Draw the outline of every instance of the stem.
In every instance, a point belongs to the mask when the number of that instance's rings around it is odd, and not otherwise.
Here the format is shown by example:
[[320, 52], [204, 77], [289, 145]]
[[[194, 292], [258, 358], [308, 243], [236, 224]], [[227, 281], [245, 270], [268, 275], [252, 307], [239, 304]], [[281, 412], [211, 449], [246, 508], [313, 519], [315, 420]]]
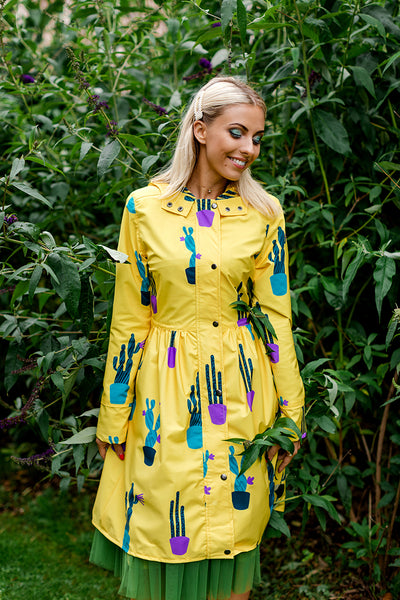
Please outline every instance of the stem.
[[[381, 522], [381, 511], [378, 505], [381, 498], [381, 490], [380, 486], [382, 473], [382, 460], [383, 446], [385, 435], [391, 404], [386, 404], [383, 414], [380, 427], [378, 441], [377, 445], [376, 462], [375, 485], [375, 520], [379, 525]], [[400, 373], [396, 371], [393, 378], [386, 401], [387, 402], [389, 401], [395, 392], [395, 382], [396, 384]]]

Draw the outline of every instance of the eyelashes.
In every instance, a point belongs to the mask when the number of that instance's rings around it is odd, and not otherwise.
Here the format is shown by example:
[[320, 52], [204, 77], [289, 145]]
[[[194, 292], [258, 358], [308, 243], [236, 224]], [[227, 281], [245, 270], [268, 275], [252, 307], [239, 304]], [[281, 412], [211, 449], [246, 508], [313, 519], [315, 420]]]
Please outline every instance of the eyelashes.
[[[236, 128], [228, 129], [231, 136], [235, 139], [240, 139], [238, 138], [242, 137], [242, 132], [240, 129]], [[254, 137], [253, 138], [253, 143], [256, 145], [260, 145], [262, 137], [263, 136], [258, 135]]]

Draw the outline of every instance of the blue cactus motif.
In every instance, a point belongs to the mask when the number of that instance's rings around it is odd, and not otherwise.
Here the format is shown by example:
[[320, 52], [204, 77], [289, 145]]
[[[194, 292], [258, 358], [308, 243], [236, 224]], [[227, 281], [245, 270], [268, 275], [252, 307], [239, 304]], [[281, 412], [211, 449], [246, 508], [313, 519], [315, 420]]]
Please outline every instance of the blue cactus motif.
[[246, 359], [244, 352], [243, 345], [239, 343], [239, 369], [246, 389], [247, 401], [251, 412], [254, 398], [254, 392], [252, 389], [253, 365], [251, 358]]
[[128, 201], [127, 206], [128, 211], [132, 214], [136, 213], [135, 204], [133, 196], [131, 196]]
[[173, 554], [178, 555], [182, 555], [186, 553], [190, 539], [186, 535], [185, 519], [184, 510], [184, 506], [179, 507], [180, 497], [179, 491], [177, 491], [175, 502], [171, 499], [170, 506], [170, 524], [171, 534], [170, 543]]
[[214, 460], [215, 456], [214, 454], [211, 454], [207, 449], [204, 454], [203, 452], [203, 477], [206, 477], [208, 470], [208, 460]]
[[287, 277], [285, 273], [285, 231], [280, 227], [278, 227], [278, 241], [274, 239], [273, 242], [273, 252], [269, 254], [268, 258], [274, 265], [274, 273], [270, 278], [272, 290], [274, 295], [281, 296], [287, 294]]
[[132, 483], [129, 493], [127, 491], [125, 494], [125, 502], [126, 522], [124, 532], [122, 548], [125, 552], [129, 551], [130, 538], [129, 529], [130, 521], [132, 516], [133, 510], [133, 506], [139, 502], [144, 505], [143, 494], [134, 495], [134, 483]]
[[144, 461], [146, 465], [150, 466], [153, 464], [156, 451], [154, 448], [155, 443], [159, 440], [157, 433], [160, 427], [160, 415], [158, 415], [155, 425], [154, 424], [154, 415], [155, 401], [156, 400], [152, 399], [150, 404], [148, 398], [146, 398], [146, 404], [147, 410], [143, 412], [145, 418], [145, 422], [146, 426], [149, 431], [146, 437], [145, 442], [145, 446], [143, 447], [144, 455]]
[[196, 380], [196, 396], [195, 393], [195, 385], [191, 385], [190, 397], [187, 401], [188, 410], [190, 414], [190, 423], [187, 432], [187, 443], [189, 448], [193, 449], [197, 449], [201, 448], [203, 443], [202, 434], [202, 420], [201, 405], [199, 379], [199, 374], [197, 371]]
[[184, 241], [187, 248], [191, 254], [189, 261], [189, 267], [185, 269], [187, 280], [189, 284], [195, 284], [195, 264], [196, 258], [200, 260], [201, 255], [196, 253], [195, 241], [193, 237], [193, 228], [191, 227], [187, 228], [183, 226], [183, 231], [185, 235], [180, 238], [180, 241]]
[[[233, 446], [229, 446], [230, 455], [229, 458], [230, 471], [235, 475], [234, 490], [232, 493], [232, 502], [235, 509], [240, 510], [244, 510], [248, 508], [250, 499], [250, 494], [246, 490], [248, 484], [252, 485], [254, 481], [253, 477], [247, 477], [242, 473], [241, 475], [238, 464], [235, 455], [234, 457], [235, 450]], [[242, 456], [241, 463], [241, 467], [242, 467], [244, 456]]]
[[137, 344], [135, 342], [135, 336], [132, 332], [128, 345], [128, 360], [126, 360], [126, 344], [122, 344], [118, 360], [118, 356], [113, 356], [113, 367], [116, 372], [114, 379], [114, 383], [110, 384], [110, 404], [124, 404], [127, 399], [127, 394], [129, 390], [129, 381], [133, 363], [132, 359], [133, 355], [138, 353], [140, 349], [142, 349], [144, 344], [141, 342]]
[[[218, 425], [224, 424], [226, 421], [227, 406], [223, 404], [222, 377], [221, 370], [216, 373], [215, 360], [214, 355], [210, 355], [210, 365], [207, 363], [205, 366], [205, 370], [209, 405], [208, 409], [212, 423]], [[211, 374], [210, 371], [210, 366], [211, 364]], [[218, 381], [218, 387], [217, 384], [217, 379]]]
[[135, 250], [136, 263], [140, 276], [142, 280], [141, 289], [141, 304], [147, 306], [150, 304], [150, 279], [148, 265], [144, 265], [142, 257], [140, 253]]
[[115, 444], [119, 444], [119, 438], [118, 436], [112, 437], [113, 436], [108, 436], [108, 440], [111, 445]]

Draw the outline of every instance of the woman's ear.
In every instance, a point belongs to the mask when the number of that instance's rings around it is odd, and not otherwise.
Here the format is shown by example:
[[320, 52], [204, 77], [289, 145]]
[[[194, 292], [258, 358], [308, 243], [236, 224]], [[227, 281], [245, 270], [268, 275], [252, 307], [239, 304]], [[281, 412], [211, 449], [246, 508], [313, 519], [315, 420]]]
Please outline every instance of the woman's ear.
[[206, 142], [206, 126], [204, 122], [200, 120], [198, 120], [193, 123], [193, 133], [196, 140], [201, 144], [205, 144]]

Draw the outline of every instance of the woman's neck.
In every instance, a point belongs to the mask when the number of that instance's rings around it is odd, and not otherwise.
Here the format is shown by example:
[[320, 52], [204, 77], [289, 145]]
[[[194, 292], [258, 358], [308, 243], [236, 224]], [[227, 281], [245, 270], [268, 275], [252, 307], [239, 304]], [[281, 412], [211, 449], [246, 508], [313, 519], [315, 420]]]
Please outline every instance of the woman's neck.
[[216, 181], [209, 180], [205, 177], [200, 177], [198, 173], [194, 172], [187, 183], [186, 186], [194, 196], [201, 199], [206, 198], [214, 199], [223, 193], [227, 186], [229, 182], [224, 179], [219, 179]]

